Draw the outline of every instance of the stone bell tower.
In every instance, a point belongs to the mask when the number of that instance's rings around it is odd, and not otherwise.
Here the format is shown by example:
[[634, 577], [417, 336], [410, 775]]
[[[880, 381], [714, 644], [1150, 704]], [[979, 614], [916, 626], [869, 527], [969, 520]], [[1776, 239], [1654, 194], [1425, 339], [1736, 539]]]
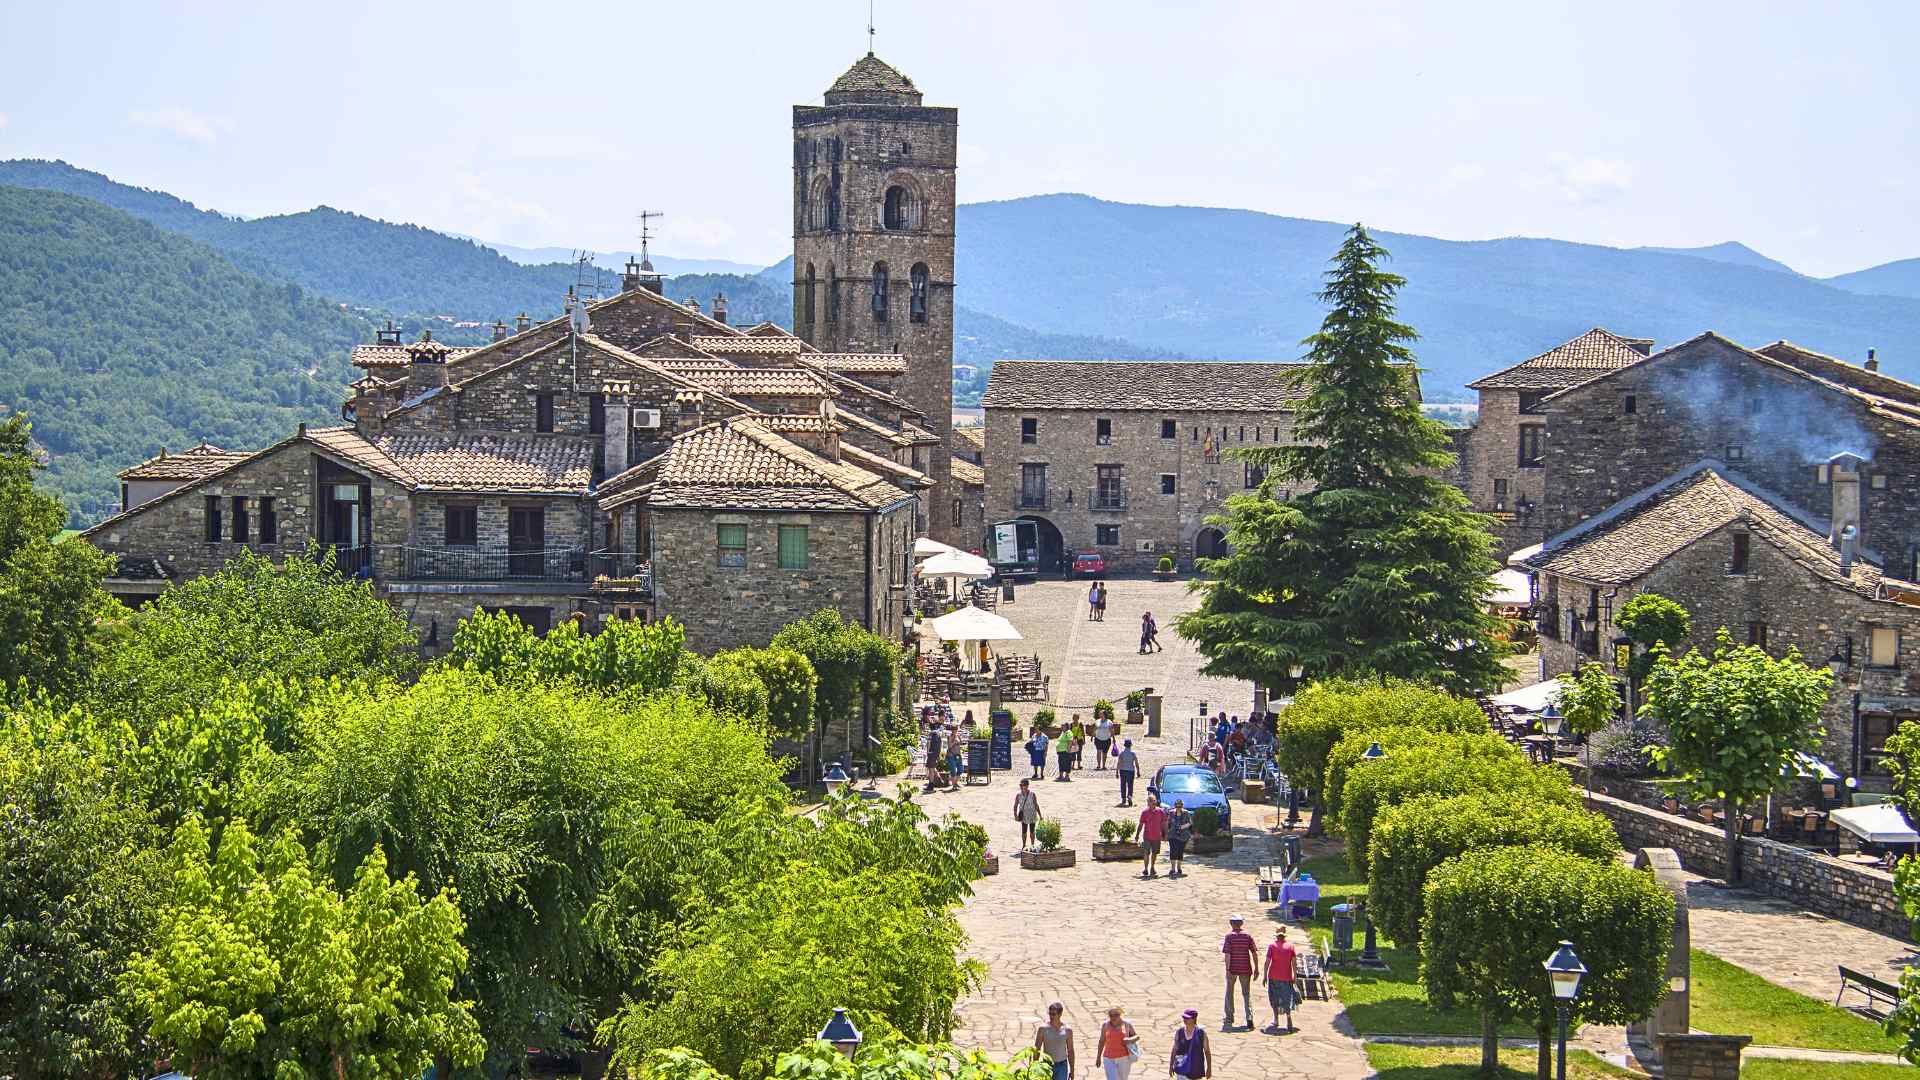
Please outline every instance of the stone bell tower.
[[924, 424], [944, 440], [924, 464], [935, 482], [925, 507], [930, 533], [965, 548], [978, 544], [979, 537], [952, 537], [951, 501], [958, 496], [950, 482], [957, 109], [923, 106], [921, 93], [906, 76], [869, 52], [838, 78], [825, 94], [823, 106], [794, 106], [794, 331], [824, 352], [900, 353], [907, 372], [894, 391], [925, 415]]

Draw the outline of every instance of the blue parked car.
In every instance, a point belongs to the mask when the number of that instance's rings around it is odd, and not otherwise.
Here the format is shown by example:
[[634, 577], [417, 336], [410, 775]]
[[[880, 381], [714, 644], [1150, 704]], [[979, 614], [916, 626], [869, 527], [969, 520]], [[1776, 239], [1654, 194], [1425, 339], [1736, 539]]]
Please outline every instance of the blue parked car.
[[1205, 806], [1215, 807], [1219, 811], [1222, 832], [1231, 828], [1231, 805], [1219, 776], [1212, 768], [1193, 764], [1174, 764], [1161, 767], [1157, 772], [1148, 791], [1158, 796], [1162, 805], [1170, 809], [1175, 801], [1182, 801], [1190, 812]]

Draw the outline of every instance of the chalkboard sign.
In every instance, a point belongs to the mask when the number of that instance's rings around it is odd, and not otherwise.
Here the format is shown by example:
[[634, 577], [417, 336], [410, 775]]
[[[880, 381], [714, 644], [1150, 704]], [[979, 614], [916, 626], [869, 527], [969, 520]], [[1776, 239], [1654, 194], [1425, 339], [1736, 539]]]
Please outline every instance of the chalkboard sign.
[[994, 726], [990, 742], [990, 763], [992, 768], [1004, 770], [1012, 769], [1012, 730], [1010, 726]]
[[990, 743], [986, 740], [970, 740], [967, 747], [967, 772], [969, 776], [990, 776]]

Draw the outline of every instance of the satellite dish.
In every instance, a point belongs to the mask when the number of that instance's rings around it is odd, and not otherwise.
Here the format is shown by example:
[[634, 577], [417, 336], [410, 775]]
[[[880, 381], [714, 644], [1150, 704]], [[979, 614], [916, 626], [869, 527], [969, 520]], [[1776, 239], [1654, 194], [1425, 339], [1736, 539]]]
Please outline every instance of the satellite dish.
[[572, 307], [570, 314], [570, 322], [572, 331], [576, 334], [585, 334], [592, 330], [586, 302], [577, 302]]

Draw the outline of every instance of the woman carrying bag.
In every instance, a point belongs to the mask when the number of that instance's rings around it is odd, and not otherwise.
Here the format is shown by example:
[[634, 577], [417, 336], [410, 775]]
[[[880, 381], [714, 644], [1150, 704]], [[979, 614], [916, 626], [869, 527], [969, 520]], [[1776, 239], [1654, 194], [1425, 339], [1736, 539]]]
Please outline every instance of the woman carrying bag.
[[1105, 1080], [1129, 1080], [1130, 1069], [1140, 1056], [1137, 1032], [1132, 1024], [1124, 1019], [1120, 1006], [1109, 1007], [1106, 1021], [1100, 1029], [1098, 1043]]

